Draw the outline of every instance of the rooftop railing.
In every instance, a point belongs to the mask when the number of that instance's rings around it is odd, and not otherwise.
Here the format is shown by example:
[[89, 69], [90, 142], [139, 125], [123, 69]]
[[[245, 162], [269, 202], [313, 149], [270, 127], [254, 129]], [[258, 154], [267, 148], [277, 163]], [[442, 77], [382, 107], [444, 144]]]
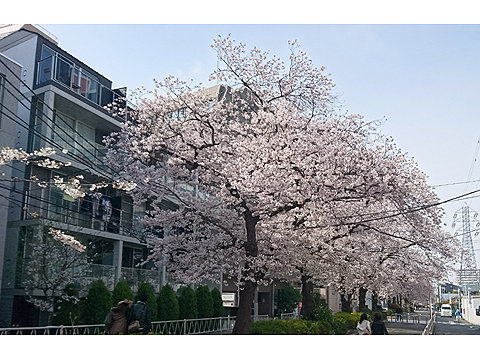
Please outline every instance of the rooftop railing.
[[100, 107], [104, 108], [111, 104], [115, 103], [117, 107], [116, 113], [122, 113], [126, 108], [125, 94], [122, 94], [119, 90], [115, 91], [110, 89], [99, 82], [97, 78], [84, 69], [79, 67], [58, 53], [37, 62], [37, 79], [36, 84], [40, 85], [48, 81], [52, 80], [67, 87], [72, 91], [91, 101]]

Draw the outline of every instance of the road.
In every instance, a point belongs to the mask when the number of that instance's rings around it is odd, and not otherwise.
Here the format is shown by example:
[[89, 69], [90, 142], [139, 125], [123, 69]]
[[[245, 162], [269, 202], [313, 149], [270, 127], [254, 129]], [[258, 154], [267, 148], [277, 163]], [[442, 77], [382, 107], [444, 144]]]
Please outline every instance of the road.
[[480, 335], [480, 326], [476, 325], [472, 325], [461, 319], [457, 323], [454, 316], [450, 317], [441, 317], [438, 312], [436, 315], [436, 320], [434, 328], [434, 335]]

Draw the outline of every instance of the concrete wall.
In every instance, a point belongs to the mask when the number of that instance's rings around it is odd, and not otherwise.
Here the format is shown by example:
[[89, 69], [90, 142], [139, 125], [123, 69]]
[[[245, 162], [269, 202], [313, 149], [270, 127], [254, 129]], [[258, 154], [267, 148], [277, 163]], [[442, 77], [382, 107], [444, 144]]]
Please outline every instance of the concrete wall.
[[479, 325], [480, 325], [480, 316], [476, 316], [476, 309], [478, 309], [480, 305], [480, 296], [476, 295], [477, 296], [473, 296], [469, 295], [471, 296], [466, 296], [462, 297], [461, 301], [462, 305], [462, 318], [472, 324]]

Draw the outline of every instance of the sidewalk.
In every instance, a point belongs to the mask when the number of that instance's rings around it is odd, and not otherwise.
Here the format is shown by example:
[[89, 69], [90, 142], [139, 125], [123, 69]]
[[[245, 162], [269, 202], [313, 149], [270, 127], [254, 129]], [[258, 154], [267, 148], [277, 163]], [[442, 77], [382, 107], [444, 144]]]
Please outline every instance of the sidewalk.
[[[390, 335], [421, 335], [426, 325], [424, 324], [417, 324], [397, 322], [384, 322]], [[349, 330], [348, 335], [357, 335], [357, 330]]]
[[390, 335], [421, 335], [426, 325], [424, 324], [400, 323], [402, 322], [386, 322], [385, 324]]

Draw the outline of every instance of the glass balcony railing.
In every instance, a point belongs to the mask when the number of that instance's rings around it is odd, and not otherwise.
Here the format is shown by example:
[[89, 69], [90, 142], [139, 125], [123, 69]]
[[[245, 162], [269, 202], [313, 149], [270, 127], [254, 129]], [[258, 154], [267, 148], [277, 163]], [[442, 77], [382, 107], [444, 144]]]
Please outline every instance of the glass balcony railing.
[[[71, 274], [73, 281], [78, 283], [85, 292], [92, 282], [99, 279], [103, 281], [108, 289], [112, 291], [115, 285], [115, 277], [116, 267], [111, 265], [93, 264], [88, 264], [87, 267], [80, 270], [73, 268], [71, 270]], [[155, 270], [121, 267], [121, 278], [126, 280], [129, 284], [133, 292], [137, 292], [140, 285], [144, 282], [149, 283], [157, 294], [161, 288], [162, 271]], [[25, 280], [28, 276], [26, 263], [21, 265], [20, 273], [16, 273], [16, 287], [25, 287]]]
[[111, 111], [117, 114], [124, 119], [125, 115], [126, 104], [125, 95], [118, 90], [114, 91], [106, 87], [99, 82], [97, 78], [68, 60], [56, 52], [55, 54], [42, 60], [37, 63], [37, 79], [36, 84], [40, 85], [48, 81], [52, 80], [67, 87], [72, 91], [80, 95], [105, 109], [110, 104], [115, 104], [116, 110]]

